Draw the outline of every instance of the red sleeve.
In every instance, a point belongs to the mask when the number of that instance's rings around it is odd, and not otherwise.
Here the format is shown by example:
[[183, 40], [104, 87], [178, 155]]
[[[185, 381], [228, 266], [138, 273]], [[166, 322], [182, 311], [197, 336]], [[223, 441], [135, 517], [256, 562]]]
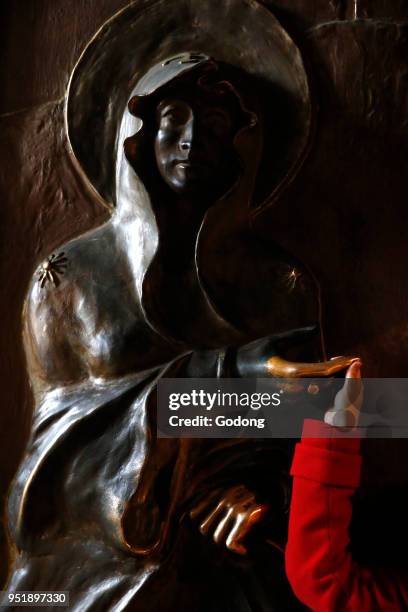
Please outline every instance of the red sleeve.
[[362, 567], [353, 562], [349, 549], [349, 538], [348, 529], [352, 513], [351, 498], [360, 481], [361, 457], [359, 453], [360, 442], [358, 438], [334, 437], [335, 429], [319, 421], [305, 421], [302, 440], [296, 447], [291, 473], [294, 478], [290, 513], [288, 542], [286, 550], [286, 571], [294, 592], [302, 602], [317, 612], [345, 611], [400, 610], [408, 608], [408, 574]]

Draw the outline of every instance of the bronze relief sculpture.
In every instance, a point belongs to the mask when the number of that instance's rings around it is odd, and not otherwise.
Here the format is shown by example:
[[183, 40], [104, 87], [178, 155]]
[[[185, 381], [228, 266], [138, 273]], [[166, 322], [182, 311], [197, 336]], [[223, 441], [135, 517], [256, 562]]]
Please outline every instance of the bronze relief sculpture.
[[[345, 367], [347, 359], [301, 367], [300, 373], [287, 357], [313, 362], [325, 359], [321, 338], [318, 286], [308, 270], [275, 243], [262, 244], [251, 229], [251, 219], [294, 177], [307, 147], [311, 123], [311, 103], [305, 70], [297, 48], [270, 13], [255, 2], [243, 0], [219, 4], [183, 0], [176, 3], [146, 1], [132, 5], [111, 19], [88, 45], [72, 76], [67, 98], [67, 129], [75, 158], [104, 203], [114, 202], [111, 219], [104, 225], [63, 245], [35, 274], [25, 306], [25, 343], [29, 370], [36, 402], [30, 445], [11, 490], [9, 506], [10, 528], [17, 552], [8, 587], [14, 590], [68, 590], [73, 610], [284, 610], [298, 606], [284, 579], [283, 559], [268, 542], [284, 542], [290, 442], [271, 440], [198, 440], [156, 439], [156, 382], [162, 377], [203, 377], [326, 374]], [[253, 546], [243, 540], [255, 524]]]

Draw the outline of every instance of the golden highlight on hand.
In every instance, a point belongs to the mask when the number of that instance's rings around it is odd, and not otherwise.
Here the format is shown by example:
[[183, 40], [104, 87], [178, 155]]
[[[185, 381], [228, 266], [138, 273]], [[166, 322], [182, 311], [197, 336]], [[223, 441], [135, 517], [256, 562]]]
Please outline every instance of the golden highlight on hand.
[[247, 551], [243, 541], [253, 526], [260, 521], [268, 510], [268, 506], [257, 502], [253, 493], [249, 491], [241, 484], [226, 491], [220, 495], [214, 505], [214, 498], [204, 501], [190, 512], [190, 516], [194, 521], [201, 516], [199, 527], [200, 532], [205, 536], [211, 536], [216, 544], [225, 546], [231, 551], [244, 556]]
[[267, 360], [267, 368], [268, 372], [271, 376], [283, 378], [301, 378], [326, 377], [331, 376], [345, 369], [358, 360], [356, 357], [348, 357], [340, 356], [327, 361], [312, 363], [292, 362], [277, 356], [273, 356]]

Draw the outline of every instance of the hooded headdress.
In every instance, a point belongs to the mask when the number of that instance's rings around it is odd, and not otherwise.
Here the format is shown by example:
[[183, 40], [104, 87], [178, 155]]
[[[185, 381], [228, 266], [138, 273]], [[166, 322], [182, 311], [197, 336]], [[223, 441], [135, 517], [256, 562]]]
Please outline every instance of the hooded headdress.
[[[253, 308], [243, 302], [255, 300], [252, 283], [241, 286], [242, 304], [234, 300], [234, 313], [228, 305], [228, 286], [237, 286], [237, 280], [230, 277], [237, 270], [230, 260], [236, 245], [230, 238], [240, 230], [251, 215], [261, 211], [297, 172], [308, 144], [312, 112], [307, 78], [299, 51], [293, 42], [268, 10], [252, 0], [231, 0], [227, 2], [183, 0], [148, 0], [132, 4], [106, 23], [85, 49], [71, 77], [66, 104], [67, 131], [73, 153], [87, 180], [104, 201], [116, 208], [112, 221], [134, 244], [127, 249], [131, 255], [138, 296], [147, 321], [164, 337], [189, 342], [202, 342], [204, 328], [207, 346], [242, 340], [241, 332], [254, 334], [243, 312]], [[169, 274], [165, 253], [166, 229], [158, 216], [151, 185], [126, 160], [124, 143], [137, 147], [143, 140], [143, 120], [160, 97], [160, 92], [197, 74], [199, 82], [218, 70], [223, 85], [240, 108], [242, 123], [234, 141], [242, 171], [234, 187], [208, 210], [197, 233], [194, 262], [183, 278]], [[284, 254], [271, 252], [280, 303], [285, 304], [286, 291], [283, 278], [291, 264], [284, 261]], [[277, 332], [291, 326], [292, 319], [274, 297]], [[258, 270], [263, 254], [249, 261], [248, 278], [253, 276], [251, 264], [260, 272], [259, 286], [269, 283], [271, 269]], [[265, 293], [261, 300], [269, 311], [271, 295]], [[216, 278], [221, 259], [226, 276]], [[150, 154], [140, 146], [140, 159]], [[216, 84], [218, 75], [208, 77]]]
[[[104, 24], [85, 49], [74, 70], [69, 83], [66, 106], [66, 120], [68, 137], [74, 155], [87, 180], [106, 203], [117, 205], [115, 168], [116, 148], [122, 146], [117, 137], [122, 119], [132, 92], [141, 96], [150, 94], [163, 85], [211, 57], [218, 61], [237, 68], [248, 75], [271, 96], [266, 101], [266, 136], [257, 184], [257, 210], [269, 204], [277, 192], [295, 175], [307, 149], [312, 119], [312, 112], [308, 80], [299, 50], [271, 13], [263, 6], [253, 0], [230, 0], [223, 2], [216, 0], [139, 0], [116, 14]], [[180, 61], [167, 61], [179, 55]]]

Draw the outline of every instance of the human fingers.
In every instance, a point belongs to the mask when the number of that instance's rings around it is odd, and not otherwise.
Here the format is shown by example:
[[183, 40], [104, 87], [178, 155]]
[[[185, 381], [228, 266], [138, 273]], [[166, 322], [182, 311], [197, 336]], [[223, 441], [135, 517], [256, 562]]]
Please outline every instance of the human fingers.
[[324, 421], [332, 426], [345, 427], [355, 427], [358, 423], [360, 411], [363, 400], [363, 386], [361, 378], [361, 361], [359, 359], [349, 366], [343, 386], [336, 395], [334, 401], [334, 405], [325, 413]]

